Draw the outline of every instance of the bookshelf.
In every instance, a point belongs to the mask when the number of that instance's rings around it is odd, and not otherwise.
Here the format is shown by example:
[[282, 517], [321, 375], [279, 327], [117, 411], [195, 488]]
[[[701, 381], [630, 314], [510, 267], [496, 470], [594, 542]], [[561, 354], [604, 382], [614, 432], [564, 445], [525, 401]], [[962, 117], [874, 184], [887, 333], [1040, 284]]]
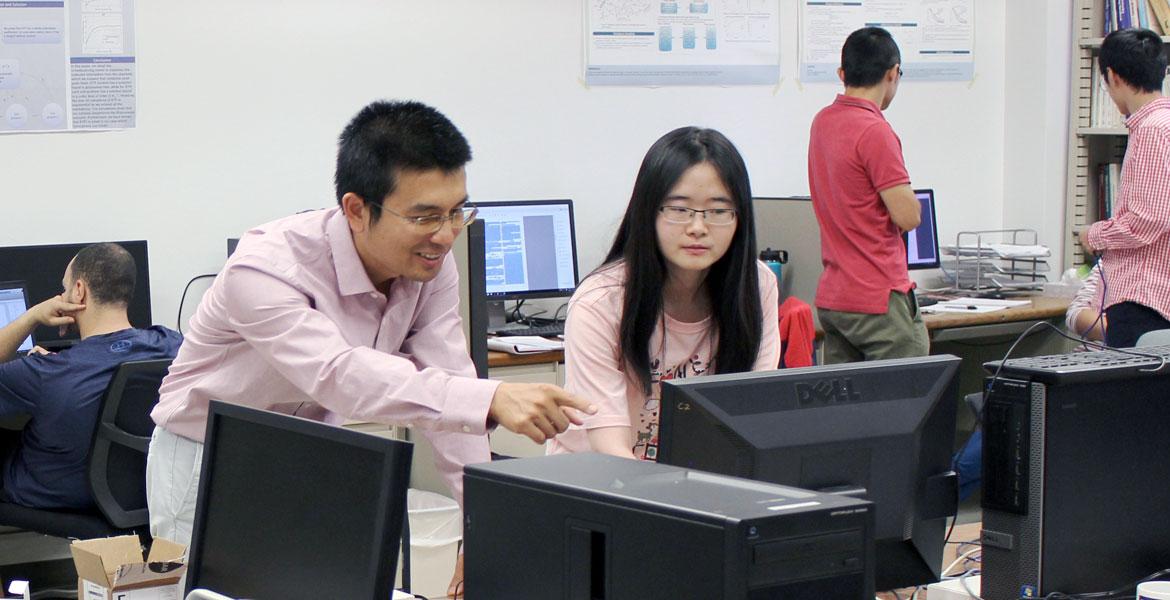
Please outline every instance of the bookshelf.
[[[1068, 186], [1066, 194], [1065, 229], [1070, 233], [1099, 220], [1098, 207], [1099, 167], [1101, 163], [1120, 162], [1124, 154], [1128, 131], [1123, 127], [1097, 127], [1093, 121], [1094, 77], [1097, 76], [1093, 66], [1103, 38], [1105, 0], [1075, 0], [1072, 25], [1073, 43], [1068, 163]], [[1085, 253], [1079, 242], [1073, 237], [1065, 246], [1063, 265], [1079, 265], [1085, 263]]]
[[[1097, 108], [1115, 112], [1107, 94], [1094, 95], [1101, 79], [1094, 66], [1103, 38], [1106, 0], [1074, 0], [1072, 29], [1073, 39], [1068, 165], [1068, 185], [1066, 194], [1065, 229], [1069, 234], [1100, 219], [1098, 191], [1101, 182], [1100, 165], [1104, 163], [1121, 163], [1125, 153], [1128, 131], [1121, 123], [1099, 125], [1094, 118], [1094, 99], [1105, 105]], [[1079, 265], [1086, 263], [1083, 249], [1074, 238], [1065, 244], [1063, 265]], [[1163, 43], [1170, 43], [1170, 36], [1162, 36]]]

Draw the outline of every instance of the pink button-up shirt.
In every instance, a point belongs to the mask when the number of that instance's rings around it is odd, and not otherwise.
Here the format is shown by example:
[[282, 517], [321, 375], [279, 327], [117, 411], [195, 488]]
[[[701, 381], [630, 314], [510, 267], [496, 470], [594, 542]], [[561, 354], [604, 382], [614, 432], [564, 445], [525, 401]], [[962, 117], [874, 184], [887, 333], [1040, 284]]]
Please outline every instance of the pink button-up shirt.
[[457, 498], [462, 502], [462, 466], [491, 459], [486, 433], [488, 408], [499, 382], [477, 379], [466, 348], [459, 315], [458, 278], [453, 258], [448, 255], [436, 279], [426, 283], [396, 279], [387, 297], [375, 289], [359, 258], [344, 214], [336, 208], [286, 217], [250, 230], [200, 303], [181, 348], [161, 387], [159, 404], [151, 414], [156, 423], [172, 433], [196, 441], [203, 441], [209, 402], [214, 399], [245, 406], [305, 416], [336, 424], [347, 418], [412, 426], [423, 433], [435, 447], [437, 466]]
[[1090, 244], [1103, 252], [1102, 267], [1106, 307], [1123, 302], [1134, 302], [1155, 310], [1165, 318], [1170, 319], [1170, 99], [1160, 98], [1146, 104], [1127, 118], [1126, 125], [1130, 130], [1113, 217], [1093, 224], [1088, 235]]

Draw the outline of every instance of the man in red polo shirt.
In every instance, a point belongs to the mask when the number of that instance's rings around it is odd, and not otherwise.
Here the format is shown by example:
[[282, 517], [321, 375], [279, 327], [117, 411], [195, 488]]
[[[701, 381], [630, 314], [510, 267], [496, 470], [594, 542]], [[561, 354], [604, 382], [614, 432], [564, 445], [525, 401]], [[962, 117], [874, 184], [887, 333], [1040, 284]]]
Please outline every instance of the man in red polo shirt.
[[894, 98], [901, 76], [899, 48], [887, 30], [868, 26], [849, 35], [842, 49], [842, 66], [837, 70], [846, 90], [813, 119], [809, 148], [809, 179], [812, 202], [821, 230], [823, 271], [815, 300], [824, 334], [824, 360], [825, 364], [927, 355], [929, 349], [928, 338], [913, 295], [901, 233], [919, 226], [922, 208], [913, 193], [903, 158], [900, 141], [882, 114]]

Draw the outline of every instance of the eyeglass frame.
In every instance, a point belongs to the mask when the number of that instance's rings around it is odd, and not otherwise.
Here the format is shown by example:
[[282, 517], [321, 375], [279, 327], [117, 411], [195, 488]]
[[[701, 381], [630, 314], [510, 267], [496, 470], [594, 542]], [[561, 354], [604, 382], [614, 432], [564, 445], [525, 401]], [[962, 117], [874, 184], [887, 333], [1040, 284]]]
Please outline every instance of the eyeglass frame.
[[[388, 213], [406, 222], [410, 225], [417, 228], [422, 233], [424, 224], [432, 219], [436, 220], [434, 228], [424, 232], [428, 235], [432, 235], [441, 231], [448, 221], [456, 230], [460, 231], [475, 221], [479, 208], [473, 204], [467, 203], [445, 215], [438, 215], [412, 216], [403, 215], [387, 207], [381, 202], [367, 201], [367, 204], [378, 206], [380, 210]], [[457, 212], [464, 216], [462, 221], [457, 221], [455, 214]]]
[[[663, 205], [658, 208], [658, 211], [666, 222], [679, 225], [691, 223], [696, 215], [702, 215], [702, 219], [705, 224], [717, 226], [725, 226], [734, 224], [738, 217], [738, 211], [734, 208], [728, 208], [724, 207], [708, 209], [695, 209], [683, 206]], [[726, 223], [721, 223], [713, 222], [708, 219], [707, 212], [716, 213], [719, 211], [729, 211], [732, 216], [731, 220]], [[684, 221], [674, 221], [670, 219], [666, 211], [667, 209], [688, 211], [688, 218]]]

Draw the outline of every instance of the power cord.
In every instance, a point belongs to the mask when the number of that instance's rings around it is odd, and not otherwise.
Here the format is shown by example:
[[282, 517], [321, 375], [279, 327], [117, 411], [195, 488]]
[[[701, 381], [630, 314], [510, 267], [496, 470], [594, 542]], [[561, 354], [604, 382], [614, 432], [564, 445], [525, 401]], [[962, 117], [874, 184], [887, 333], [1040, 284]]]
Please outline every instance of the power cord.
[[208, 278], [213, 278], [217, 276], [217, 274], [201, 274], [203, 275], [198, 275], [189, 280], [185, 286], [182, 293], [176, 318], [176, 329], [181, 335], [182, 331], [182, 310], [185, 303], [185, 299], [191, 285], [198, 280]]
[[1155, 359], [1159, 361], [1159, 365], [1149, 369], [1138, 369], [1144, 373], [1155, 373], [1166, 367], [1167, 363], [1165, 356], [1128, 349], [1111, 347], [1104, 344], [1092, 341], [1082, 337], [1073, 337], [1047, 321], [1041, 321], [1034, 324], [1024, 331], [1013, 343], [1005, 354], [984, 391], [984, 398], [992, 392], [1002, 369], [1017, 346], [1023, 339], [1041, 327], [1046, 326], [1054, 331], [1059, 335], [1071, 341], [1104, 350], [1108, 350], [1124, 354]]
[[521, 311], [525, 301], [522, 299], [517, 301], [510, 315], [509, 321], [524, 324], [530, 326], [548, 325], [551, 321], [547, 319], [538, 319], [538, 316], [547, 312], [547, 310], [541, 309], [534, 313], [526, 315]]
[[[1107, 290], [1107, 285], [1103, 263], [1103, 259], [1099, 256], [1095, 267], [1098, 271], [1101, 284], [1101, 295], [1098, 312], [1097, 316], [1090, 326], [1083, 332], [1078, 332], [1084, 339], [1087, 334], [1095, 329], [1103, 321], [1105, 314], [1105, 301]], [[1089, 346], [1082, 342], [1082, 346], [1085, 350], [1089, 350]]]

